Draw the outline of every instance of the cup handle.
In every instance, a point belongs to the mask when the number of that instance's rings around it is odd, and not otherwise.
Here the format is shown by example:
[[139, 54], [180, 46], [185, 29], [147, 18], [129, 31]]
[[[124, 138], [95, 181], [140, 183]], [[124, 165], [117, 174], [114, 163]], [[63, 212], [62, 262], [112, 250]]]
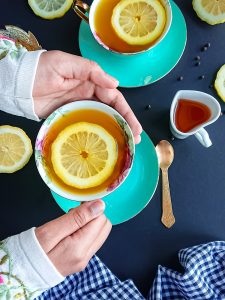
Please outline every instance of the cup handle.
[[73, 9], [79, 17], [85, 21], [85, 22], [89, 24], [89, 17], [84, 14], [88, 12], [89, 12], [90, 8], [88, 4], [85, 3], [80, 0], [75, 0], [73, 3]]
[[195, 132], [195, 136], [203, 146], [207, 148], [211, 146], [212, 144], [212, 143], [207, 132], [204, 128], [201, 128], [196, 134]]

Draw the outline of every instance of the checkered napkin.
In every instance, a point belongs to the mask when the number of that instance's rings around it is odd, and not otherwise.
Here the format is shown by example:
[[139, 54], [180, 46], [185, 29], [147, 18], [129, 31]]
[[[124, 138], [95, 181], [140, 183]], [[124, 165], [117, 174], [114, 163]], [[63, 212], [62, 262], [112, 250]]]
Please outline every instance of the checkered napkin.
[[[206, 244], [185, 249], [179, 252], [179, 260], [184, 269], [182, 274], [161, 266], [158, 267], [158, 271], [151, 290], [147, 299], [150, 300], [183, 300], [187, 299], [194, 300], [220, 300], [225, 299], [225, 242], [213, 242]], [[70, 300], [100, 300], [104, 299], [108, 300], [112, 299], [119, 300], [142, 300], [146, 299], [141, 294], [135, 286], [132, 280], [128, 280], [121, 282], [95, 255], [89, 263], [85, 270], [79, 273], [67, 277], [63, 282], [42, 294], [37, 300], [51, 300], [55, 299]]]

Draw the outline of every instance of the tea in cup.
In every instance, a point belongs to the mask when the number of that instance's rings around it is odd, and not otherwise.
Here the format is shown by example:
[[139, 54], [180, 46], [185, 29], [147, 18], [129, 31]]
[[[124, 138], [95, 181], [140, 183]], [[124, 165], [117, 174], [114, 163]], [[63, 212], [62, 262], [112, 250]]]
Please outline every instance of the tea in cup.
[[94, 37], [98, 43], [108, 50], [116, 53], [129, 55], [139, 53], [151, 49], [159, 43], [167, 34], [171, 25], [172, 19], [172, 11], [170, 3], [168, 0], [115, 0], [94, 0], [90, 8], [87, 4], [79, 0], [74, 2], [74, 10], [80, 17], [88, 23]]
[[189, 136], [194, 135], [199, 141], [202, 145], [206, 147], [211, 147], [212, 143], [207, 132], [204, 128], [209, 125], [216, 121], [219, 117], [221, 113], [221, 108], [218, 102], [215, 98], [208, 94], [202, 92], [189, 90], [179, 90], [176, 94], [173, 100], [170, 111], [170, 126], [172, 134], [177, 138], [183, 139]]
[[38, 170], [42, 178], [49, 188], [59, 195], [68, 199], [80, 201], [88, 201], [104, 197], [113, 191], [122, 184], [127, 177], [131, 169], [133, 161], [135, 148], [133, 136], [130, 128], [124, 118], [116, 111], [112, 108], [104, 104], [94, 101], [83, 100], [67, 104], [58, 109], [49, 116], [43, 124], [38, 134], [35, 146], [35, 157]]

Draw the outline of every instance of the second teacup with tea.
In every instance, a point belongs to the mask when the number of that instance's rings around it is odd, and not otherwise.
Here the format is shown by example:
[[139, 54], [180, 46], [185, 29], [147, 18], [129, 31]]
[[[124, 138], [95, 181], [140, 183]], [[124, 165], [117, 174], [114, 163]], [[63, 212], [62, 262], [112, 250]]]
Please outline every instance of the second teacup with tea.
[[38, 170], [42, 178], [49, 188], [59, 195], [72, 200], [83, 201], [87, 201], [102, 198], [113, 191], [122, 184], [128, 175], [131, 169], [133, 161], [135, 149], [133, 136], [130, 128], [124, 118], [116, 111], [112, 108], [99, 102], [85, 100], [87, 101], [77, 101], [63, 106], [51, 114], [42, 125], [37, 138], [35, 148], [35, 157]]
[[106, 49], [121, 54], [131, 55], [146, 51], [157, 45], [167, 34], [171, 24], [172, 18], [172, 10], [169, 0], [110, 0], [94, 0], [90, 8], [87, 4], [79, 0], [74, 2], [74, 9], [77, 14], [89, 24], [93, 35], [97, 42], [102, 45]]

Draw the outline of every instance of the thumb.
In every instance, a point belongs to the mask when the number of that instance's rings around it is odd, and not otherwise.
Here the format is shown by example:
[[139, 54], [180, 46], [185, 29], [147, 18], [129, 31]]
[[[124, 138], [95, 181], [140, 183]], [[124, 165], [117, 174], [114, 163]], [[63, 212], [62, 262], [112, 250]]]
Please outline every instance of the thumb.
[[38, 240], [43, 249], [47, 253], [52, 249], [62, 240], [68, 236], [72, 234], [81, 228], [94, 219], [103, 214], [105, 207], [105, 203], [101, 200], [95, 200], [97, 201], [86, 202], [78, 207], [70, 210], [68, 213], [37, 228], [35, 232]]

